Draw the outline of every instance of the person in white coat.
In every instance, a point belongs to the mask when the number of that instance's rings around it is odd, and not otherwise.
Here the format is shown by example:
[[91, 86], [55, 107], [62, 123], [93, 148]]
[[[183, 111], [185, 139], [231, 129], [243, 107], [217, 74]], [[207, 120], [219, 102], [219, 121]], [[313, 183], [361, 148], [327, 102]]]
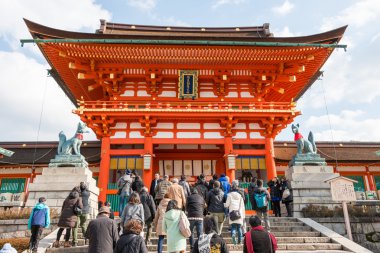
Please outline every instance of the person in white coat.
[[[228, 193], [227, 198], [225, 205], [226, 209], [227, 207], [229, 211], [229, 222], [231, 229], [231, 236], [235, 245], [238, 244], [236, 243], [241, 244], [242, 240], [242, 233], [241, 226], [243, 225], [245, 217], [245, 207], [243, 199], [241, 195], [238, 190], [240, 190], [236, 187], [232, 187], [232, 189], [230, 193]], [[237, 239], [236, 237], [237, 234]]]

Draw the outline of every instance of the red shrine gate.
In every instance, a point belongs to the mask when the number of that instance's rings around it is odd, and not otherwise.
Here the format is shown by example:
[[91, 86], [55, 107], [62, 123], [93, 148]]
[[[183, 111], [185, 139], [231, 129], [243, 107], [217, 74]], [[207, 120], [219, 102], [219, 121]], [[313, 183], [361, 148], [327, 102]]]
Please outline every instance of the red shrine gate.
[[230, 28], [200, 28], [145, 26], [129, 25], [101, 22], [101, 27], [95, 34], [77, 33], [53, 29], [25, 20], [34, 39], [52, 67], [51, 74], [78, 109], [73, 111], [91, 128], [102, 141], [101, 160], [98, 183], [100, 190], [99, 199], [103, 201], [116, 192], [115, 185], [118, 170], [129, 168], [141, 171], [145, 185], [149, 186], [155, 172], [172, 176], [186, 175], [193, 178], [201, 173], [208, 175], [225, 173], [232, 179], [246, 170], [267, 180], [277, 175], [274, 160], [273, 138], [299, 115], [294, 103], [319, 76], [321, 67], [328, 58], [344, 33], [346, 26], [329, 32], [304, 37], [276, 38], [270, 33], [268, 24], [256, 27]]

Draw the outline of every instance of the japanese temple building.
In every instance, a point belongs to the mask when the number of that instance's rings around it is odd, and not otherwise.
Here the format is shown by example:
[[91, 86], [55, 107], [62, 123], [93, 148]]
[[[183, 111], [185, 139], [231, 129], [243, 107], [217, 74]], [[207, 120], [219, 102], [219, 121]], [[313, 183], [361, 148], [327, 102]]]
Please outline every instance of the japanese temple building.
[[[155, 172], [172, 176], [187, 175], [190, 181], [198, 175], [227, 174], [231, 180], [244, 176], [242, 172], [250, 171], [251, 175], [267, 180], [280, 173], [281, 161], [275, 161], [274, 137], [301, 113], [296, 107], [296, 102], [321, 74], [320, 69], [335, 49], [343, 46], [338, 44], [346, 28], [342, 27], [328, 32], [309, 36], [283, 38], [274, 36], [269, 30], [269, 26], [221, 28], [147, 26], [111, 23], [102, 20], [100, 28], [94, 33], [83, 33], [58, 30], [24, 20], [34, 39], [21, 41], [36, 43], [51, 67], [50, 73], [77, 108], [74, 113], [94, 131], [101, 142], [100, 151], [100, 163], [96, 174], [100, 191], [99, 199], [103, 201], [116, 193], [117, 170], [136, 169], [148, 187]], [[373, 178], [367, 182], [369, 190], [375, 187]]]

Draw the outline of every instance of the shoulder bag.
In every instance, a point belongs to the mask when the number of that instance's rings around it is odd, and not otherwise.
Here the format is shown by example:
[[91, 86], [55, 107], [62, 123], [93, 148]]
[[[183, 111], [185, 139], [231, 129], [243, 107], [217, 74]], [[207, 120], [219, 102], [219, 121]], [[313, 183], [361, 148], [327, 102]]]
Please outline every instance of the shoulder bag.
[[179, 222], [179, 228], [181, 233], [185, 238], [189, 238], [191, 236], [190, 225], [188, 220], [183, 211], [181, 211]]
[[229, 213], [229, 218], [230, 216], [231, 221], [235, 221], [241, 218], [242, 217], [240, 211], [242, 199], [241, 197], [239, 204], [239, 208], [238, 210], [234, 210]]

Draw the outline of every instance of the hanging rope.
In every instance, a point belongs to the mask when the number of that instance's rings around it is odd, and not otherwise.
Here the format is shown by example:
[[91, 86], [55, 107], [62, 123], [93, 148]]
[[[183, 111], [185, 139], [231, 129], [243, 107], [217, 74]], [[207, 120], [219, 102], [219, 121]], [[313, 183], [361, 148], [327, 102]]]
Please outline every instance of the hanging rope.
[[32, 170], [34, 173], [34, 167], [36, 160], [37, 147], [39, 139], [39, 137], [41, 126], [42, 119], [44, 108], [47, 86], [49, 76], [50, 78], [49, 71], [47, 75], [46, 74], [45, 84], [42, 101], [40, 114], [38, 127], [37, 136], [35, 144], [33, 157], [32, 164]]
[[[334, 151], [335, 159], [336, 168], [338, 167], [338, 163], [337, 156], [336, 148], [334, 138], [331, 122], [328, 108], [327, 104], [325, 88], [324, 89], [324, 84], [323, 73], [322, 73], [321, 77], [322, 78], [317, 80], [321, 80], [321, 85], [324, 99], [326, 115], [327, 115], [330, 129], [331, 137], [332, 142]], [[322, 152], [319, 149], [317, 150], [320, 152]]]

